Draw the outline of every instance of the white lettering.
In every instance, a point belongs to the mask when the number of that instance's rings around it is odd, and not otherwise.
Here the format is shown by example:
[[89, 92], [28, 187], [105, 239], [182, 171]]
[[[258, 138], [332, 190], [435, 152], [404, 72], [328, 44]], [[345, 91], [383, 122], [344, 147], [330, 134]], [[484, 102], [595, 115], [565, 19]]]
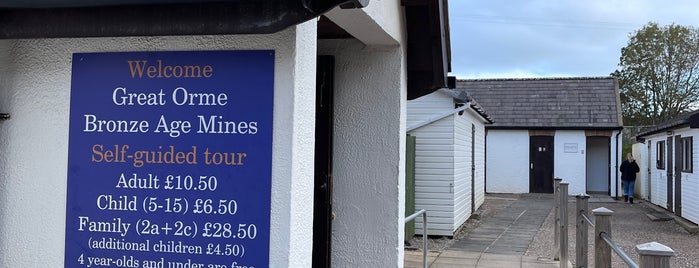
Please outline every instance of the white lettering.
[[129, 106], [135, 105], [144, 106], [165, 105], [164, 93], [162, 89], [157, 93], [127, 93], [127, 89], [123, 87], [117, 87], [113, 92], [112, 100], [115, 105], [124, 106], [124, 105]]
[[85, 132], [106, 132], [111, 133], [115, 132], [120, 133], [145, 133], [149, 131], [149, 122], [142, 120], [141, 121], [135, 120], [99, 120], [95, 115], [89, 114], [84, 115], [85, 121], [85, 128], [82, 130]]
[[220, 93], [217, 95], [213, 93], [189, 93], [186, 88], [181, 87], [177, 87], [173, 92], [172, 97], [173, 102], [179, 106], [185, 105], [192, 106], [223, 106], [227, 105], [228, 98], [225, 93]]

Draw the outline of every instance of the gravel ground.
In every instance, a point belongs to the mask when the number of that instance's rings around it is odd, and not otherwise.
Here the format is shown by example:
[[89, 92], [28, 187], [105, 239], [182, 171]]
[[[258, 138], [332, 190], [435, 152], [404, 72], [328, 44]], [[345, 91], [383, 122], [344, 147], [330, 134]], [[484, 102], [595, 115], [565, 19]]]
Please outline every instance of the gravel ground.
[[[636, 245], [654, 241], [670, 247], [675, 251], [675, 255], [671, 259], [671, 267], [675, 268], [686, 267], [699, 267], [699, 255], [697, 251], [699, 247], [699, 236], [690, 234], [673, 221], [652, 221], [645, 215], [654, 211], [646, 201], [641, 200], [634, 204], [630, 204], [619, 201], [611, 203], [589, 203], [590, 210], [600, 207], [604, 207], [614, 211], [612, 218], [612, 238], [634, 261], [638, 262], [639, 258], [635, 248]], [[553, 211], [551, 212], [533, 240], [524, 256], [531, 256], [551, 258], [553, 253]], [[568, 203], [569, 221], [569, 259], [571, 263], [575, 263], [575, 202]], [[590, 227], [588, 231], [588, 240], [589, 248], [588, 267], [594, 266], [594, 228]], [[628, 267], [619, 256], [612, 252], [612, 267]]]
[[[635, 249], [636, 245], [654, 241], [665, 245], [675, 250], [675, 255], [671, 259], [671, 267], [678, 268], [699, 267], [699, 235], [692, 235], [673, 221], [652, 221], [645, 215], [655, 211], [647, 201], [641, 200], [632, 205], [619, 201], [609, 203], [589, 203], [590, 210], [600, 207], [605, 207], [615, 212], [612, 218], [612, 238], [634, 261], [638, 261], [639, 257]], [[453, 238], [445, 237], [428, 237], [428, 248], [430, 252], [441, 252], [449, 247], [456, 241], [465, 237], [484, 220], [494, 213], [510, 205], [519, 196], [514, 194], [487, 194], [484, 204], [477, 211], [478, 217], [473, 217], [466, 222]], [[531, 243], [525, 255], [546, 258], [553, 258], [553, 209]], [[570, 202], [568, 207], [569, 217], [569, 259], [574, 265], [575, 259], [575, 202]], [[588, 267], [594, 267], [594, 228], [590, 227], [588, 233], [589, 254], [588, 261]], [[422, 250], [422, 236], [415, 236], [409, 241], [410, 245], [406, 246], [406, 250]], [[628, 267], [616, 254], [612, 252], [612, 267]]]

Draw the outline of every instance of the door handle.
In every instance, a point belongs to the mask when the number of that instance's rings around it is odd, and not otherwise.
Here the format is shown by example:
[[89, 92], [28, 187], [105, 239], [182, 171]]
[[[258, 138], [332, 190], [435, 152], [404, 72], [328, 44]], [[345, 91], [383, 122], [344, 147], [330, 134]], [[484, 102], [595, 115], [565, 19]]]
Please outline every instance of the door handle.
[[530, 169], [533, 169], [533, 163], [530, 163]]

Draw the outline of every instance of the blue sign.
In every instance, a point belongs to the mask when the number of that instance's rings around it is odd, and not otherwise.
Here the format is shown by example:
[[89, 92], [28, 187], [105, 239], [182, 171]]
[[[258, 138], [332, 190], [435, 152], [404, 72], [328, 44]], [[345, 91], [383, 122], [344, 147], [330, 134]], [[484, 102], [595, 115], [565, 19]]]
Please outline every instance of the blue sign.
[[214, 268], [269, 267], [269, 256], [274, 51], [183, 51], [175, 52], [82, 53], [73, 54], [66, 220], [65, 267]]

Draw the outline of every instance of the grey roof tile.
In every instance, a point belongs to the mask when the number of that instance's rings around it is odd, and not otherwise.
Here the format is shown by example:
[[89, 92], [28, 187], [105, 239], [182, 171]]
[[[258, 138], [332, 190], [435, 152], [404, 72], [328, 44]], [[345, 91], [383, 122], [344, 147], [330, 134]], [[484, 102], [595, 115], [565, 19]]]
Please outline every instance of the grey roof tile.
[[491, 79], [457, 80], [457, 90], [465, 91], [480, 103], [492, 118], [494, 122], [493, 127], [515, 127], [519, 128], [534, 127], [569, 128], [617, 128], [622, 126], [616, 81], [610, 77], [596, 77], [594, 78], [548, 78], [526, 79]]

